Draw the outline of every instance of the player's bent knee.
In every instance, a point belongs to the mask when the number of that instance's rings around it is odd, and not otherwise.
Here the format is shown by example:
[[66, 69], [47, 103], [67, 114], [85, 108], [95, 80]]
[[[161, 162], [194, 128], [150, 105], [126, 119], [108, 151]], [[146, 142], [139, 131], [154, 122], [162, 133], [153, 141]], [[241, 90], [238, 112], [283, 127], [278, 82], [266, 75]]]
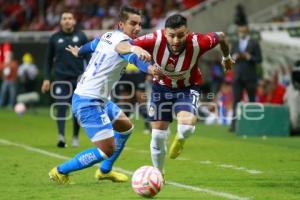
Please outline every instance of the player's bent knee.
[[123, 113], [122, 114], [119, 118], [115, 120], [113, 124], [113, 128], [119, 132], [126, 132], [133, 129], [133, 125], [127, 116]]
[[177, 130], [178, 128], [178, 133], [179, 139], [187, 138], [191, 136], [195, 131], [195, 126], [191, 125], [188, 125], [178, 124]]

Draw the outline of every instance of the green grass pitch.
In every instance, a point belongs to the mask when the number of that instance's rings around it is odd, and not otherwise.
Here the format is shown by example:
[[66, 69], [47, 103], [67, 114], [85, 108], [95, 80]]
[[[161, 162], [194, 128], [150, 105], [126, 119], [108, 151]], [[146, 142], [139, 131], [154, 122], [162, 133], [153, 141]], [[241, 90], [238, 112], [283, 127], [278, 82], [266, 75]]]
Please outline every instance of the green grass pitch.
[[[227, 127], [217, 126], [207, 126], [199, 124], [196, 130], [196, 134], [187, 141], [184, 151], [178, 160], [166, 159], [166, 177], [168, 183], [154, 199], [175, 200], [189, 199], [202, 200], [237, 199], [280, 200], [300, 200], [300, 138], [241, 138], [227, 132]], [[132, 191], [130, 183], [113, 183], [108, 181], [98, 182], [93, 178], [96, 167], [73, 173], [70, 178], [76, 185], [58, 185], [48, 180], [48, 171], [53, 167], [63, 162], [65, 157], [71, 157], [82, 150], [88, 148], [92, 145], [82, 130], [80, 136], [80, 148], [73, 148], [59, 149], [55, 146], [57, 137], [55, 123], [50, 117], [48, 111], [44, 109], [38, 110], [37, 114], [27, 113], [23, 116], [18, 116], [12, 112], [4, 109], [0, 111], [0, 200], [28, 199], [33, 200], [47, 199], [64, 200], [71, 199], [77, 200], [142, 199]], [[127, 147], [116, 164], [117, 168], [129, 173], [143, 165], [151, 165], [149, 147], [150, 135], [143, 134], [142, 121], [134, 121], [135, 127], [133, 134], [127, 143]], [[71, 142], [71, 123], [68, 121], [66, 130], [67, 140]], [[169, 143], [173, 140], [176, 127], [173, 122]]]

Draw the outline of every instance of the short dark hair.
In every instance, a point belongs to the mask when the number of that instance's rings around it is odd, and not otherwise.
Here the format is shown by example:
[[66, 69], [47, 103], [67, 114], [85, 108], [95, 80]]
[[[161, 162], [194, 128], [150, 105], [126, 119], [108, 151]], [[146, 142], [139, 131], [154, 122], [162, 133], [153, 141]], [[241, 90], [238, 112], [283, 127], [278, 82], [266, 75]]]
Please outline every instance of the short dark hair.
[[187, 19], [183, 16], [179, 14], [175, 14], [167, 18], [165, 25], [165, 28], [170, 28], [174, 29], [178, 28], [182, 26], [187, 26]]
[[121, 7], [119, 14], [119, 20], [123, 22], [124, 22], [129, 18], [128, 14], [130, 13], [131, 14], [141, 15], [141, 11], [135, 8], [130, 7], [126, 6], [122, 6], [124, 7]]
[[70, 10], [63, 10], [60, 15], [60, 20], [62, 20], [62, 16], [65, 14], [71, 14], [74, 19], [76, 20], [74, 12]]
[[72, 15], [75, 19], [75, 16], [74, 11], [67, 9], [66, 9], [62, 11], [60, 17], [62, 17], [62, 15], [68, 13], [68, 14], [72, 14]]

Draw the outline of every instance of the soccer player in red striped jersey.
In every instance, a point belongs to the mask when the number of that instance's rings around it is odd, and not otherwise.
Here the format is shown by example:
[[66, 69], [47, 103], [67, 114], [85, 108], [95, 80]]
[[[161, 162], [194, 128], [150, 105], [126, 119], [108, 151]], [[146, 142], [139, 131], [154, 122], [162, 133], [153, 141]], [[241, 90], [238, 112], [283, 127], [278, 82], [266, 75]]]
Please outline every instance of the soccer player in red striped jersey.
[[[154, 77], [154, 82], [152, 87], [151, 102], [148, 113], [152, 128], [152, 137], [150, 146], [153, 165], [163, 172], [166, 149], [166, 142], [168, 134], [168, 128], [173, 119], [173, 113], [175, 113], [178, 123], [176, 136], [170, 148], [169, 157], [173, 159], [177, 158], [183, 148], [186, 139], [195, 132], [195, 127], [197, 120], [196, 110], [199, 99], [199, 86], [202, 80], [198, 62], [199, 58], [206, 52], [219, 44], [223, 55], [222, 64], [226, 70], [230, 69], [234, 61], [229, 54], [229, 47], [225, 39], [225, 34], [222, 32], [212, 32], [205, 34], [188, 32], [187, 21], [185, 17], [179, 14], [175, 14], [167, 18], [164, 30], [160, 30], [140, 37], [130, 42], [122, 42], [115, 49], [120, 53], [133, 52], [138, 48], [143, 48], [151, 55], [154, 62], [161, 67], [163, 74], [160, 78]], [[149, 55], [144, 55], [139, 56], [148, 59]]]

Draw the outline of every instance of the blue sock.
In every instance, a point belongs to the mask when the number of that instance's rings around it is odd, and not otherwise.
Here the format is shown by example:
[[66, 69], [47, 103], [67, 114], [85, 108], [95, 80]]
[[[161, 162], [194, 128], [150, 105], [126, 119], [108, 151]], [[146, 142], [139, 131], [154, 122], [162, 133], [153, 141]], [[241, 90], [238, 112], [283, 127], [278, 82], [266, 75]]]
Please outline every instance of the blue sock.
[[103, 157], [100, 153], [101, 150], [97, 149], [99, 148], [93, 147], [95, 148], [88, 149], [81, 152], [75, 156], [70, 160], [67, 161], [60, 165], [59, 165], [57, 169], [59, 173], [66, 174], [70, 173], [71, 172], [83, 169], [91, 166], [105, 159]]
[[107, 159], [103, 161], [100, 167], [100, 170], [104, 173], [109, 173], [112, 169], [112, 167], [114, 163], [120, 155], [125, 146], [126, 142], [131, 134], [132, 133], [126, 134], [122, 134], [118, 132], [114, 131], [115, 147], [116, 145], [116, 147], [112, 155]]

